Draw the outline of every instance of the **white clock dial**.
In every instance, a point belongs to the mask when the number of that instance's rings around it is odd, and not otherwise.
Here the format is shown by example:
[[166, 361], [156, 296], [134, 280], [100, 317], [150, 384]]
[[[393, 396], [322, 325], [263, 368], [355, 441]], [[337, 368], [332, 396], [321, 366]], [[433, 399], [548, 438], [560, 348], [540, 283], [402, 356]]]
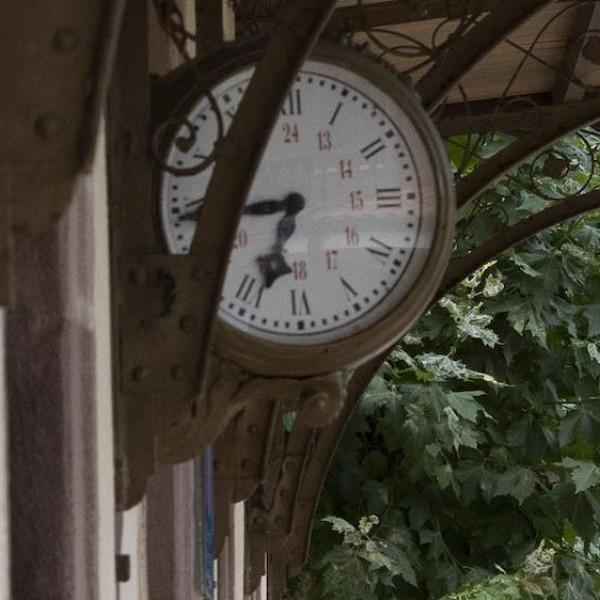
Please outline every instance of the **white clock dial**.
[[[326, 61], [308, 60], [294, 83], [268, 144], [239, 225], [220, 304], [219, 318], [231, 327], [267, 342], [298, 346], [326, 344], [347, 338], [374, 325], [398, 305], [422, 276], [439, 223], [437, 175], [423, 136], [401, 106], [371, 81], [353, 71]], [[161, 183], [161, 216], [165, 238], [171, 253], [188, 253], [211, 172], [186, 177], [164, 172]], [[178, 169], [192, 166], [211, 153], [217, 133], [217, 119], [205, 97], [189, 107], [184, 125], [175, 133], [164, 160]], [[249, 82], [253, 68], [242, 69], [214, 86], [213, 92], [228, 127]]]

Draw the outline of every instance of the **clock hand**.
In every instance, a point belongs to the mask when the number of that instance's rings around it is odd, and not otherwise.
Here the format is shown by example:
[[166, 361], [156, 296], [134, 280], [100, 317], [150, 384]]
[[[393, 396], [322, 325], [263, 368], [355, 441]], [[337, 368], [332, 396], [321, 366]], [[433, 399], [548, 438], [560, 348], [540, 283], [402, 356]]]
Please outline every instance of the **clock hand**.
[[292, 192], [281, 200], [268, 199], [256, 202], [245, 207], [243, 212], [244, 214], [258, 216], [275, 214], [283, 211], [287, 215], [294, 215], [299, 213], [305, 206], [305, 200], [299, 193]]
[[273, 252], [282, 252], [284, 246], [287, 241], [293, 234], [296, 228], [295, 214], [289, 215], [287, 214], [281, 218], [277, 225], [277, 229], [276, 242], [272, 249]]
[[305, 206], [305, 201], [304, 197], [300, 194], [295, 192], [287, 195], [284, 201], [286, 204], [285, 212], [286, 216], [297, 215]]
[[[284, 211], [286, 215], [297, 214], [304, 206], [304, 199], [300, 194], [292, 193], [287, 196], [282, 200], [265, 200], [254, 203], [245, 207], [243, 213], [256, 216], [275, 214]], [[181, 215], [178, 220], [183, 221], [198, 221], [200, 216], [204, 197], [191, 201], [185, 204], [186, 209], [199, 203], [197, 208]]]
[[276, 241], [272, 248], [271, 253], [257, 257], [257, 263], [265, 281], [265, 287], [269, 288], [278, 278], [292, 272], [292, 270], [283, 258], [283, 249], [285, 244], [295, 231], [296, 227], [296, 215], [305, 207], [305, 199], [299, 193], [291, 193], [284, 199], [285, 207], [285, 213], [278, 223], [277, 228]]
[[249, 205], [245, 206], [243, 214], [258, 216], [275, 214], [286, 210], [286, 199], [280, 200], [275, 200], [269, 199], [267, 200], [259, 201]]
[[256, 260], [260, 271], [264, 279], [264, 284], [267, 289], [271, 287], [274, 282], [280, 277], [293, 271], [285, 261], [281, 252], [273, 252], [269, 254], [259, 256]]

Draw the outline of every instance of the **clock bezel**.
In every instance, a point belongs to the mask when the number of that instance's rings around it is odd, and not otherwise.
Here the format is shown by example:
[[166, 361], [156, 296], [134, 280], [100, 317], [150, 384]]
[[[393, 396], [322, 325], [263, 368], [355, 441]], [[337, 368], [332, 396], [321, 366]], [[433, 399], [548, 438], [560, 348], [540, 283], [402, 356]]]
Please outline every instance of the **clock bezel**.
[[[218, 318], [215, 340], [215, 353], [237, 363], [250, 372], [270, 376], [309, 376], [329, 373], [345, 368], [353, 368], [385, 350], [406, 333], [428, 307], [446, 269], [453, 239], [455, 206], [454, 187], [447, 157], [438, 133], [412, 89], [393, 72], [370, 57], [344, 46], [330, 42], [319, 42], [311, 55], [311, 59], [329, 63], [356, 73], [366, 79], [400, 106], [420, 135], [433, 168], [435, 179], [433, 183], [437, 202], [437, 225], [431, 247], [416, 282], [399, 303], [376, 322], [363, 330], [327, 343], [295, 345], [278, 343], [262, 339], [240, 330]], [[261, 57], [262, 47], [237, 46], [226, 50], [199, 65], [200, 72], [192, 73], [174, 74], [175, 84], [168, 87], [168, 94], [160, 104], [163, 114], [185, 116], [205, 93], [199, 83], [199, 74], [205, 86], [212, 88], [224, 79], [256, 62]], [[162, 171], [159, 166], [154, 173], [155, 215], [161, 239], [166, 249], [165, 235], [160, 222], [160, 212]], [[161, 143], [160, 156], [167, 156], [177, 127], [173, 125], [166, 130]]]

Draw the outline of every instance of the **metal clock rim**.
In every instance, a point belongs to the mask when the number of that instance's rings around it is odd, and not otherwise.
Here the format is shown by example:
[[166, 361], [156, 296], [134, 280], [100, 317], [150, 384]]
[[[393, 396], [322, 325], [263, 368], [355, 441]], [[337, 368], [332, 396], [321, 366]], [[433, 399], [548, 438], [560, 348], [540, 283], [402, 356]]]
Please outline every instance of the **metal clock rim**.
[[[346, 368], [356, 367], [389, 347], [408, 331], [429, 305], [445, 271], [453, 238], [455, 205], [453, 184], [444, 148], [438, 134], [413, 90], [400, 80], [398, 75], [372, 58], [345, 46], [330, 42], [320, 42], [309, 58], [330, 63], [356, 73], [365, 78], [399, 104], [421, 137], [427, 154], [434, 167], [434, 184], [437, 200], [437, 228], [427, 258], [413, 287], [400, 302], [378, 321], [364, 330], [336, 341], [311, 345], [281, 344], [255, 338], [218, 319], [215, 346], [216, 353], [237, 363], [250, 372], [262, 375], [300, 377], [327, 373]], [[200, 66], [206, 78], [206, 85], [213, 86], [226, 77], [253, 64], [261, 57], [262, 45], [251, 44], [231, 47], [211, 57]], [[185, 114], [203, 93], [195, 77], [190, 81], [190, 73], [175, 74], [175, 84], [169, 86], [163, 106], [171, 109], [168, 114]], [[170, 135], [164, 135], [161, 146], [161, 154], [167, 149], [175, 131], [172, 126]], [[155, 196], [159, 196], [161, 173], [156, 168], [153, 188]], [[157, 199], [155, 217], [160, 231], [159, 204]], [[165, 246], [164, 233], [159, 237]], [[173, 112], [173, 103], [172, 98], [176, 98]]]

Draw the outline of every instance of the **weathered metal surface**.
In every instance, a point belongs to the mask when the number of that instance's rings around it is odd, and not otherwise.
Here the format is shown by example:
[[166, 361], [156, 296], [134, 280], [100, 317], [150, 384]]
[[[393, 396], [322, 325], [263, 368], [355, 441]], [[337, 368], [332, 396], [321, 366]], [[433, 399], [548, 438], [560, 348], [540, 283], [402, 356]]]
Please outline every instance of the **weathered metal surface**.
[[329, 31], [352, 31], [364, 28], [381, 27], [387, 25], [432, 19], [460, 18], [466, 15], [484, 13], [489, 11], [497, 4], [497, 0], [424, 0], [409, 0], [405, 2], [381, 2], [359, 6], [355, 4], [350, 6], [339, 6], [335, 11], [328, 26]]
[[12, 228], [34, 233], [44, 231], [62, 214], [72, 195], [77, 174], [88, 165], [94, 150], [100, 114], [108, 84], [121, 15], [123, 0], [86, 1], [70, 0], [54, 0], [42, 3], [5, 0], [0, 4], [0, 68], [5, 82], [0, 97], [0, 128], [3, 133], [3, 143], [0, 147], [0, 164], [10, 172], [10, 185], [1, 189], [0, 202], [10, 204]]
[[120, 273], [118, 284], [121, 294], [120, 327], [119, 331], [120, 373], [120, 386], [123, 393], [150, 395], [163, 394], [179, 397], [192, 398], [196, 391], [194, 374], [201, 359], [201, 349], [194, 334], [198, 325], [197, 313], [205, 308], [197, 301], [201, 294], [205, 274], [191, 256], [165, 256], [149, 256], [133, 259], [122, 258], [119, 265]]
[[[430, 19], [459, 18], [470, 14], [487, 12], [497, 4], [497, 0], [409, 0], [401, 2], [374, 2], [360, 6], [355, 2], [339, 2], [327, 26], [327, 33], [336, 33], [349, 32], [364, 28], [379, 27], [394, 24], [419, 21]], [[239, 0], [238, 20], [252, 22], [256, 27], [269, 22], [276, 8], [280, 4], [280, 0]]]

